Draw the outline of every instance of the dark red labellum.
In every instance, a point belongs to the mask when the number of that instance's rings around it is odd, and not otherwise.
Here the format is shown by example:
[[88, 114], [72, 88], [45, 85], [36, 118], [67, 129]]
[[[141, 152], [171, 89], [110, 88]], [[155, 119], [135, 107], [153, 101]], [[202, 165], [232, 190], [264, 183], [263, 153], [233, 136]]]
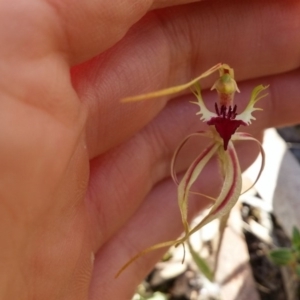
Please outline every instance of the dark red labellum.
[[237, 109], [236, 104], [233, 109], [230, 105], [228, 109], [224, 106], [223, 104], [219, 110], [219, 108], [217, 104], [215, 104], [216, 114], [217, 112], [218, 117], [215, 117], [211, 119], [211, 120], [206, 123], [209, 125], [214, 125], [221, 138], [223, 139], [224, 149], [225, 150], [227, 150], [228, 144], [231, 137], [241, 125], [247, 125], [246, 123], [240, 120], [235, 120], [236, 114], [237, 116], [236, 109]]

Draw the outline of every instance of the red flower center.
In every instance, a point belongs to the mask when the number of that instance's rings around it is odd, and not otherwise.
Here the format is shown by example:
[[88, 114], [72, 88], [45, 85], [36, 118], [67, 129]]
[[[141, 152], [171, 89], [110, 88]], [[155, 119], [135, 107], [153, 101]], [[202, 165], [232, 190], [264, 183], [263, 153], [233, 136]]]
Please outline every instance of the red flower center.
[[233, 135], [240, 125], [242, 125], [246, 126], [247, 124], [244, 122], [240, 120], [235, 120], [237, 107], [236, 105], [232, 108], [231, 106], [227, 107], [223, 105], [222, 104], [220, 108], [216, 102], [215, 104], [215, 108], [216, 114], [219, 116], [213, 118], [206, 123], [209, 125], [214, 125], [221, 138], [223, 139], [224, 149], [225, 150], [227, 150], [227, 147], [230, 139], [232, 135]]

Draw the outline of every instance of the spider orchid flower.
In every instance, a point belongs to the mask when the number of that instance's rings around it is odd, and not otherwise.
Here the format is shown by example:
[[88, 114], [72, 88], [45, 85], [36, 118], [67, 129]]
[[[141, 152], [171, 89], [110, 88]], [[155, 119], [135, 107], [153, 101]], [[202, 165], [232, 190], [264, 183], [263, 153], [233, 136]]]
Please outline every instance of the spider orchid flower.
[[[264, 167], [265, 156], [262, 146], [259, 141], [254, 138], [248, 133], [236, 132], [240, 126], [248, 126], [255, 118], [251, 113], [263, 109], [255, 107], [255, 104], [267, 94], [260, 95], [268, 86], [259, 85], [253, 89], [249, 103], [243, 111], [239, 113], [238, 107], [234, 103], [234, 96], [236, 92], [240, 92], [234, 77], [234, 71], [226, 64], [219, 63], [210, 69], [191, 81], [185, 84], [151, 93], [123, 99], [123, 102], [128, 102], [137, 101], [164, 96], [181, 92], [190, 88], [196, 97], [197, 101], [193, 103], [199, 106], [199, 110], [200, 120], [209, 125], [209, 130], [196, 132], [191, 134], [184, 139], [177, 148], [174, 153], [171, 164], [171, 175], [174, 181], [178, 186], [178, 202], [185, 233], [183, 237], [176, 240], [166, 242], [155, 245], [144, 250], [135, 256], [124, 265], [118, 273], [117, 276], [135, 260], [145, 254], [156, 249], [182, 244], [188, 239], [190, 235], [197, 231], [216, 218], [226, 218], [238, 199], [242, 192], [242, 180], [239, 162], [234, 146], [233, 142], [238, 140], [243, 141], [253, 141], [257, 143], [260, 149], [262, 160], [261, 166], [256, 180], [253, 185], [257, 182]], [[223, 184], [220, 193], [216, 199], [200, 193], [191, 191], [192, 186], [199, 176], [206, 165], [214, 156], [218, 157], [220, 169], [223, 179]], [[207, 137], [211, 139], [211, 144], [199, 154], [189, 167], [179, 183], [175, 170], [176, 161], [180, 151], [189, 139], [194, 136]], [[204, 196], [212, 200], [213, 204], [208, 214], [194, 228], [190, 228], [188, 221], [188, 198], [191, 193]], [[215, 105], [215, 111], [209, 111], [202, 99], [199, 80], [206, 77], [215, 72], [219, 70], [219, 77], [210, 90], [216, 90], [218, 95], [218, 101]]]

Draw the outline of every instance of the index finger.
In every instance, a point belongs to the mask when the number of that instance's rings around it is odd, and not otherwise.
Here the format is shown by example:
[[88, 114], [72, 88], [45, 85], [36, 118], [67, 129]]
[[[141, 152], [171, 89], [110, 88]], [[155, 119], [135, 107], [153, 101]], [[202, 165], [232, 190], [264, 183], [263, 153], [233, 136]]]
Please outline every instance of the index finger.
[[60, 37], [61, 44], [64, 45], [71, 64], [77, 64], [90, 58], [104, 51], [110, 47], [123, 37], [131, 26], [135, 23], [151, 9], [166, 6], [170, 6], [192, 2], [196, 0], [177, 0], [170, 5], [171, 1], [159, 0], [116, 0], [112, 1], [102, 0], [68, 0], [64, 1], [56, 0], [48, 0], [47, 2], [52, 6], [59, 17], [61, 29], [64, 34]]

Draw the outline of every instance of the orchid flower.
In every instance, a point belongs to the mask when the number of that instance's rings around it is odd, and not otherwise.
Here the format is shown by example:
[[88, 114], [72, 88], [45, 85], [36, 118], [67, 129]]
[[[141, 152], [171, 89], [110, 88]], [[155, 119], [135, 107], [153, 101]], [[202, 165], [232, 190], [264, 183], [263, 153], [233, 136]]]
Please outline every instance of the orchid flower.
[[[262, 98], [267, 95], [260, 93], [269, 87], [260, 85], [253, 89], [249, 102], [245, 109], [239, 113], [238, 107], [234, 103], [234, 96], [236, 92], [240, 92], [234, 77], [234, 71], [226, 64], [219, 63], [210, 69], [188, 83], [151, 93], [123, 99], [123, 102], [128, 102], [137, 101], [169, 95], [178, 93], [190, 88], [198, 101], [192, 103], [199, 106], [199, 110], [200, 120], [206, 123], [210, 126], [208, 131], [201, 131], [191, 134], [184, 139], [177, 148], [174, 153], [171, 164], [171, 175], [174, 181], [178, 186], [178, 202], [184, 229], [184, 236], [176, 240], [166, 242], [155, 245], [144, 250], [132, 258], [122, 267], [117, 276], [135, 260], [145, 254], [156, 249], [182, 244], [188, 240], [189, 236], [197, 231], [216, 218], [220, 218], [224, 230], [224, 225], [222, 219], [226, 223], [230, 211], [237, 201], [242, 192], [242, 180], [239, 162], [233, 142], [238, 140], [243, 141], [253, 141], [257, 143], [260, 149], [262, 160], [261, 166], [256, 180], [253, 185], [256, 183], [260, 176], [264, 166], [265, 156], [262, 146], [259, 141], [254, 138], [248, 133], [236, 132], [240, 126], [248, 126], [255, 118], [251, 113], [263, 109], [255, 107], [255, 104]], [[220, 194], [216, 199], [200, 193], [192, 192], [191, 187], [197, 179], [206, 165], [214, 156], [218, 157], [220, 164], [219, 164], [223, 180], [223, 185]], [[210, 145], [199, 154], [189, 167], [180, 182], [178, 181], [175, 170], [176, 160], [180, 151], [189, 139], [195, 136], [204, 136], [211, 139]], [[208, 214], [195, 227], [190, 228], [188, 221], [188, 198], [191, 193], [202, 195], [210, 199], [214, 202]], [[215, 111], [210, 111], [206, 106], [201, 95], [199, 80], [219, 70], [219, 77], [210, 90], [216, 90], [218, 95], [218, 101], [215, 105]]]

